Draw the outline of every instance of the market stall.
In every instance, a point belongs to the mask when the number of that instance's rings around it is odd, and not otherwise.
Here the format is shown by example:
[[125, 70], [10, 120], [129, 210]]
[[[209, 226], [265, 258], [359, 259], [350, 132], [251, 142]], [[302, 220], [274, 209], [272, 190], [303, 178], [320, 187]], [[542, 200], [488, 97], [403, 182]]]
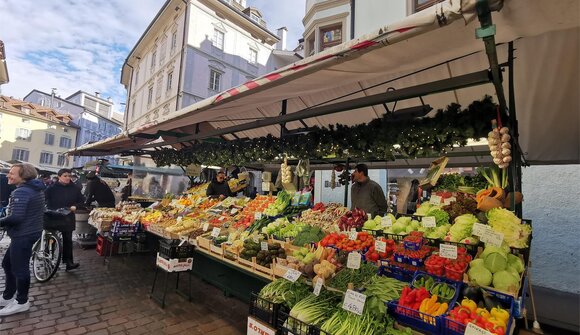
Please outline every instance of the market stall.
[[[138, 214], [143, 230], [167, 238], [185, 241], [197, 246], [196, 252], [204, 262], [213, 262], [272, 283], [261, 289], [251, 302], [251, 316], [270, 327], [289, 333], [407, 333], [406, 326], [427, 334], [461, 334], [467, 329], [498, 334], [513, 332], [517, 319], [523, 317], [522, 305], [526, 294], [531, 225], [523, 220], [518, 206], [522, 159], [578, 162], [578, 155], [569, 147], [547, 153], [545, 145], [530, 145], [537, 137], [549, 142], [550, 136], [536, 136], [539, 129], [526, 113], [526, 126], [517, 123], [514, 84], [514, 38], [532, 36], [515, 42], [525, 49], [537, 35], [563, 30], [562, 39], [577, 35], [578, 27], [573, 13], [558, 20], [543, 19], [541, 27], [525, 25], [524, 20], [541, 8], [551, 15], [564, 7], [539, 2], [506, 1], [503, 11], [493, 17], [501, 24], [514, 23], [508, 32], [499, 30], [495, 42], [490, 9], [497, 9], [498, 2], [477, 2], [480, 25], [474, 27], [475, 1], [447, 2], [425, 13], [335, 49], [256, 81], [254, 85], [235, 88], [182, 111], [182, 115], [90, 147], [77, 148], [76, 152], [89, 153], [97, 146], [110, 146], [112, 151], [150, 155], [158, 165], [210, 164], [219, 166], [279, 162], [286, 156], [333, 163], [339, 160], [387, 161], [394, 166], [428, 166], [434, 156], [447, 155], [455, 166], [485, 166], [491, 169], [478, 172], [479, 183], [466, 182], [464, 177], [444, 176], [439, 184], [436, 179], [413, 216], [389, 214], [370, 218], [360, 210], [344, 208], [341, 204], [316, 204], [308, 209], [307, 192], [281, 192], [275, 197], [205, 199], [202, 186]], [[397, 43], [410, 39], [419, 45], [437, 43], [438, 39], [431, 40], [437, 25], [444, 26], [438, 34], [449, 34], [452, 29], [461, 33], [457, 40], [449, 41], [448, 50], [424, 60], [418, 51], [408, 63], [385, 63], [384, 55], [397, 54]], [[154, 143], [129, 143], [132, 136], [157, 134], [183, 123], [184, 117], [191, 123], [210, 122], [216, 129]], [[424, 117], [429, 110], [425, 107], [391, 111], [386, 103], [401, 102], [406, 107], [412, 107], [408, 100], [428, 95], [433, 106], [441, 107], [458, 102]], [[240, 125], [228, 119], [233, 114], [251, 117], [250, 105], [279, 115]], [[196, 142], [182, 147], [181, 142], [200, 140], [221, 135], [230, 141], [219, 143]], [[464, 37], [476, 30], [485, 43], [486, 55], [471, 53], [482, 49], [482, 42]], [[485, 138], [475, 150], [464, 151], [455, 147]], [[283, 183], [290, 184], [287, 161], [280, 166]], [[321, 81], [330, 79], [345, 85], [324, 90]], [[510, 76], [505, 91], [499, 74], [504, 69]], [[524, 128], [535, 132], [519, 142], [519, 133]], [[405, 88], [384, 93], [386, 87], [396, 83]], [[358, 110], [356, 117], [343, 117], [351, 110]], [[471, 25], [462, 27], [458, 19], [465, 18]], [[523, 6], [530, 9], [525, 16], [518, 15]], [[356, 83], [344, 77], [356, 72]], [[145, 150], [165, 145], [174, 146], [153, 151]], [[499, 64], [497, 50], [507, 59]], [[339, 124], [334, 127], [320, 127], [330, 122]], [[232, 285], [214, 278], [217, 285]], [[483, 97], [483, 93], [495, 94], [493, 99]], [[484, 90], [467, 88], [483, 84]], [[549, 120], [565, 128], [555, 117]], [[496, 48], [496, 43], [509, 42]]]

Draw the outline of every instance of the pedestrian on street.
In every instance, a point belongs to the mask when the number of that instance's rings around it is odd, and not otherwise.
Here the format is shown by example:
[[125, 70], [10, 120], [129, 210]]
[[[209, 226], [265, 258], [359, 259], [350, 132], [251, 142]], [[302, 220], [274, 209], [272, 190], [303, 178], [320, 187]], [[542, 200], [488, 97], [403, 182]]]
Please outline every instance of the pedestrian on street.
[[75, 269], [79, 267], [79, 263], [74, 263], [72, 234], [76, 227], [75, 216], [74, 212], [77, 206], [83, 205], [85, 199], [82, 194], [80, 189], [71, 181], [71, 170], [65, 168], [58, 171], [58, 181], [54, 184], [48, 187], [45, 193], [47, 208], [51, 210], [56, 210], [62, 208], [70, 209], [71, 213], [58, 219], [59, 220], [54, 227], [62, 233], [63, 245], [63, 262], [66, 266], [67, 271]]
[[89, 206], [93, 201], [97, 201], [98, 207], [107, 207], [111, 208], [115, 207], [115, 198], [113, 193], [107, 183], [99, 178], [94, 171], [88, 172], [86, 177], [88, 181], [85, 189], [86, 205]]
[[363, 210], [368, 214], [372, 214], [373, 216], [385, 214], [387, 210], [387, 202], [383, 191], [379, 184], [371, 180], [368, 176], [368, 168], [366, 164], [357, 164], [353, 172], [352, 177], [353, 183], [351, 189], [352, 208], [358, 208]]
[[0, 218], [0, 227], [5, 229], [11, 241], [2, 261], [2, 266], [5, 273], [5, 288], [0, 301], [0, 317], [27, 311], [31, 308], [28, 298], [30, 283], [30, 273], [29, 266], [33, 244], [40, 238], [43, 228], [43, 220], [45, 204], [44, 192], [45, 186], [42, 180], [38, 180], [36, 168], [29, 163], [13, 164], [8, 175], [8, 183], [17, 187], [10, 196], [6, 217]]
[[126, 185], [122, 188], [121, 193], [121, 200], [124, 201], [128, 201], [130, 196], [132, 195], [132, 172], [129, 172], [127, 176], [127, 180]]

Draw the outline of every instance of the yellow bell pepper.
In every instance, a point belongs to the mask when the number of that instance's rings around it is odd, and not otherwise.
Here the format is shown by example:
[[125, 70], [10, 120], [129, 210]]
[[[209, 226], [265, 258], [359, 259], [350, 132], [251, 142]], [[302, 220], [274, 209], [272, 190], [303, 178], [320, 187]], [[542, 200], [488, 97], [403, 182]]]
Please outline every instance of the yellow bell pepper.
[[483, 308], [477, 308], [476, 310], [476, 314], [480, 316], [485, 320], [486, 320], [491, 316], [489, 311], [487, 309]]
[[429, 303], [429, 298], [425, 298], [421, 303], [419, 310], [419, 312], [424, 313], [426, 313], [427, 307], [428, 301]]
[[432, 315], [434, 316], [436, 311], [438, 310], [441, 304], [438, 302], [436, 302], [432, 304], [427, 312], [427, 314]]
[[448, 307], [448, 304], [444, 302], [445, 303], [441, 303], [439, 307], [432, 315], [434, 316], [438, 316], [443, 314], [447, 311]]
[[505, 330], [507, 323], [502, 320], [492, 316], [486, 321], [493, 323], [495, 326], [499, 326], [501, 327]]
[[505, 325], [506, 324], [508, 323], [509, 317], [510, 316], [508, 311], [504, 309], [496, 307], [495, 307], [491, 309], [491, 316], [503, 321]]
[[470, 299], [466, 298], [464, 298], [461, 303], [461, 306], [464, 307], [468, 308], [471, 312], [475, 312], [477, 309], [477, 303], [474, 301]]

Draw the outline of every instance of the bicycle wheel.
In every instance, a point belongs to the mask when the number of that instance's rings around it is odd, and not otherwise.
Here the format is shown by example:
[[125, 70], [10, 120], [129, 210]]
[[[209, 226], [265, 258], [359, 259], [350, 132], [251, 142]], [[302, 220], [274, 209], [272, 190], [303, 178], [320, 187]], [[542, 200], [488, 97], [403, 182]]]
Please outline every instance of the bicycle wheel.
[[61, 262], [62, 244], [60, 240], [53, 233], [45, 232], [44, 235], [45, 241], [43, 250], [40, 250], [41, 246], [41, 240], [36, 242], [33, 247], [32, 259], [33, 273], [36, 279], [40, 282], [45, 282], [51, 279], [56, 273]]

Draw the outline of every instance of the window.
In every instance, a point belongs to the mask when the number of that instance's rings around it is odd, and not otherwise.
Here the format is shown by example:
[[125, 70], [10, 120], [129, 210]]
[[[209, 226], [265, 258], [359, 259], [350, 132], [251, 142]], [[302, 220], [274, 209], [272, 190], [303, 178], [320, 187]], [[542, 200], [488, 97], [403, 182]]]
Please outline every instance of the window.
[[59, 146], [63, 148], [71, 148], [72, 142], [70, 138], [64, 136], [60, 138], [60, 141]]
[[250, 13], [250, 19], [255, 22], [258, 23], [260, 23], [260, 17], [254, 13], [252, 13], [254, 12]]
[[29, 158], [29, 151], [25, 149], [13, 149], [12, 158], [13, 160], [17, 160], [27, 162]]
[[151, 59], [151, 70], [153, 70], [154, 69], [156, 65], [156, 61], [157, 51], [155, 51], [157, 50], [153, 51]]
[[153, 86], [151, 86], [150, 88], [149, 86], [148, 95], [147, 104], [150, 105], [151, 105], [153, 98]]
[[172, 33], [171, 42], [171, 50], [175, 50], [177, 46], [177, 31], [175, 31]]
[[210, 69], [210, 73], [209, 88], [214, 91], [220, 91], [220, 86], [221, 78], [222, 74], [219, 72], [213, 69]]
[[21, 109], [25, 114], [30, 115], [30, 108], [26, 107], [21, 107]]
[[321, 43], [321, 51], [325, 50], [325, 49], [342, 43], [342, 26], [340, 25], [338, 26], [334, 26], [321, 29], [321, 34], [322, 38]]
[[215, 29], [214, 30], [213, 40], [212, 42], [214, 47], [219, 48], [217, 49], [223, 50], [224, 48], [224, 34], [222, 31]]
[[54, 143], [55, 135], [47, 132], [46, 134], [45, 132], [45, 139], [44, 144], [47, 145], [54, 145]]
[[169, 72], [167, 76], [166, 88], [166, 92], [169, 92], [171, 89], [172, 88], [173, 72]]
[[134, 101], [132, 104], [131, 115], [132, 118], [136, 117], [135, 116], [135, 112], [136, 104]]
[[58, 155], [57, 167], [58, 166], [66, 166], [67, 164], [66, 156], [64, 155]]
[[28, 129], [21, 128], [17, 128], [16, 131], [16, 138], [17, 140], [21, 140], [30, 141], [31, 137], [31, 131]]
[[40, 164], [45, 164], [52, 165], [53, 158], [53, 154], [48, 152], [41, 152], [40, 157]]
[[140, 68], [137, 68], [137, 70], [135, 76], [135, 87], [139, 86], [138, 85], [139, 79]]
[[87, 97], [85, 97], [84, 104], [85, 107], [93, 112], [97, 110], [97, 100]]
[[250, 48], [249, 51], [249, 63], [252, 64], [257, 64], [257, 57], [258, 53], [257, 50]]
[[413, 6], [414, 12], [418, 12], [427, 8], [434, 5], [435, 4], [440, 2], [443, 0], [414, 0], [413, 2]]

